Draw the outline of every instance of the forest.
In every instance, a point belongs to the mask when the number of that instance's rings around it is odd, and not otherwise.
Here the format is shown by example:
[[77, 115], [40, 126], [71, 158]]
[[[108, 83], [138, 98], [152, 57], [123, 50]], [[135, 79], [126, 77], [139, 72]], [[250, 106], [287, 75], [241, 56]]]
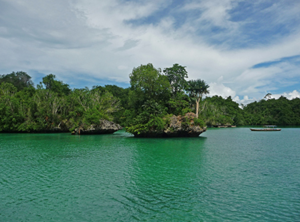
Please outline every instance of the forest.
[[96, 85], [91, 88], [77, 88], [71, 89], [68, 84], [57, 80], [55, 75], [50, 74], [42, 78], [41, 82], [35, 86], [27, 73], [22, 71], [0, 75], [0, 132], [52, 132], [57, 126], [65, 126], [66, 131], [71, 131], [83, 124], [90, 124], [95, 123], [102, 119], [110, 120], [121, 125], [130, 133], [141, 132], [146, 132], [150, 130], [161, 129], [166, 125], [172, 115], [183, 116], [191, 111], [197, 115], [192, 121], [199, 126], [235, 125], [239, 126], [272, 124], [279, 125], [300, 125], [300, 98], [289, 100], [283, 96], [278, 99], [271, 99], [265, 98], [243, 106], [233, 101], [231, 97], [225, 98], [218, 96], [208, 97], [209, 87], [203, 79], [188, 80], [188, 74], [184, 66], [177, 64], [162, 70], [150, 64], [135, 67], [129, 75], [130, 81], [130, 87], [124, 88], [114, 85], [108, 85], [102, 86]]

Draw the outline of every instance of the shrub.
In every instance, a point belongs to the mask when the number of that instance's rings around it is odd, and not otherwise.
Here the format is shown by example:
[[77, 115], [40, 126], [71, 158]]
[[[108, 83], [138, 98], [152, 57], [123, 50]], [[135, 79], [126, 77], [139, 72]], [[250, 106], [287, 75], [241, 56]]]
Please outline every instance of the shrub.
[[194, 118], [194, 125], [199, 126], [202, 128], [206, 125], [205, 124], [203, 120], [199, 118]]

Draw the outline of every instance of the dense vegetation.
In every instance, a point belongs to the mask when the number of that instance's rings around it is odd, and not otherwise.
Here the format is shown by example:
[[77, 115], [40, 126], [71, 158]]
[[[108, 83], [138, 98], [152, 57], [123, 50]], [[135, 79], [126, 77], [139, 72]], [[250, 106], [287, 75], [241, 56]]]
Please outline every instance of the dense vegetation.
[[24, 72], [14, 72], [4, 75], [0, 75], [0, 132], [46, 132], [62, 126], [67, 130], [72, 130], [82, 124], [90, 124], [95, 123], [102, 119], [112, 120], [126, 127], [127, 131], [132, 133], [163, 129], [172, 115], [183, 115], [189, 112], [194, 112], [198, 116], [192, 121], [200, 126], [209, 125], [262, 125], [266, 124], [289, 125], [300, 125], [300, 98], [289, 100], [284, 97], [277, 99], [264, 99], [247, 105], [242, 108], [229, 97], [225, 99], [219, 96], [202, 98], [209, 92], [209, 86], [202, 80], [187, 80], [188, 74], [184, 67], [177, 64], [163, 70], [154, 68], [151, 63], [134, 68], [130, 76], [130, 87], [125, 89], [114, 85], [95, 86], [91, 89], [86, 88], [80, 89], [70, 89], [69, 85], [55, 79], [55, 75], [51, 74], [44, 77], [40, 83], [35, 87], [29, 75]]
[[[121, 107], [119, 99], [115, 97], [109, 92], [97, 88], [90, 90], [88, 88], [71, 90], [68, 85], [56, 80], [54, 75], [50, 74], [43, 78], [43, 81], [34, 88], [33, 84], [25, 84], [24, 79], [30, 83], [30, 79], [21, 77], [24, 75], [28, 77], [23, 71], [16, 74], [14, 73], [2, 76], [0, 80], [0, 131], [9, 132], [36, 132], [51, 131], [57, 127], [62, 127], [68, 130], [72, 130], [80, 125], [84, 123], [90, 124], [99, 121], [99, 119], [104, 119], [113, 120], [113, 113], [117, 112]], [[20, 78], [13, 78], [18, 75]]]

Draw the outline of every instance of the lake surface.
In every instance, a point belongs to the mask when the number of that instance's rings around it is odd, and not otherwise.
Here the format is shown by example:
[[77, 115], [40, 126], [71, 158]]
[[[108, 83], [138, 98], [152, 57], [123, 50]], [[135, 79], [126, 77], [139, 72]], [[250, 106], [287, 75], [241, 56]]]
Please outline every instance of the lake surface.
[[300, 128], [285, 128], [280, 132], [252, 132], [247, 128], [234, 128], [232, 129], [210, 129], [198, 138], [185, 138], [155, 139], [135, 138], [123, 131], [110, 135], [96, 135], [74, 136], [67, 134], [0, 134], [0, 221], [300, 221]]

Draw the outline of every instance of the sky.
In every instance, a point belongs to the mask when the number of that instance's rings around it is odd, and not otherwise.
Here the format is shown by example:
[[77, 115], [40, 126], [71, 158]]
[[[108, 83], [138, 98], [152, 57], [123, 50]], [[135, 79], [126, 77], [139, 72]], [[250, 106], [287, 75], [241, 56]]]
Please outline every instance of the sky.
[[258, 0], [254, 1], [244, 0], [155, 0], [149, 1], [131, 0], [0, 0], [0, 74], [8, 74], [14, 71], [26, 71], [37, 85], [45, 75], [52, 74], [56, 75], [57, 79], [77, 88], [90, 87], [97, 85], [115, 84], [121, 87], [129, 87], [129, 75], [135, 67], [151, 63], [157, 68], [166, 69], [176, 63], [186, 67], [190, 79], [203, 79], [209, 86], [210, 96], [217, 95], [227, 98], [229, 95], [236, 102], [245, 104], [262, 99], [267, 93], [271, 93], [273, 98], [278, 98], [282, 95], [290, 99], [300, 96], [300, 0]]

